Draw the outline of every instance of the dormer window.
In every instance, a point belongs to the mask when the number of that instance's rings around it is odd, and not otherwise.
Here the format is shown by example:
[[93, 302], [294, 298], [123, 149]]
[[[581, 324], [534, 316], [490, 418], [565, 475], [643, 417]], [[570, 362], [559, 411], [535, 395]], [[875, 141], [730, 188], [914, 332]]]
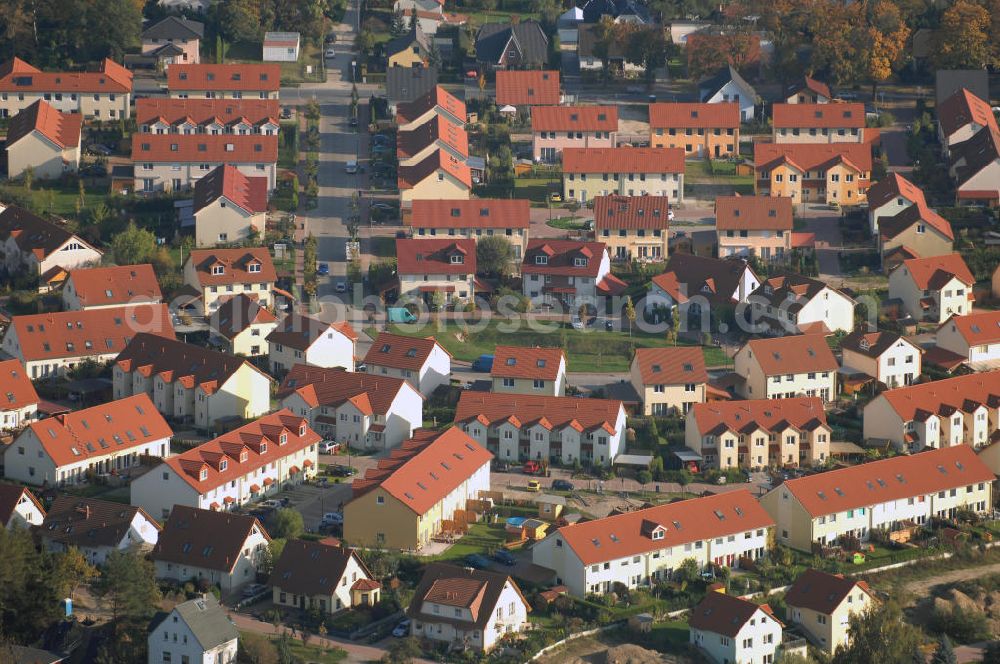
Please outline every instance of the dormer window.
[[260, 444], [260, 454], [263, 454], [267, 452], [267, 442], [263, 440]]
[[574, 266], [579, 267], [586, 267], [588, 263], [588, 259], [579, 257], [574, 258]]
[[299, 436], [304, 436], [306, 433], [306, 426], [304, 423], [299, 425]]
[[464, 257], [459, 254], [453, 254], [450, 258], [451, 264], [464, 264]]
[[220, 461], [219, 466], [219, 471], [222, 472], [227, 470], [228, 466], [228, 461], [224, 459]]
[[248, 459], [248, 454], [246, 450], [242, 450], [240, 454], [240, 459], [239, 459], [241, 463], [245, 463]]
[[282, 433], [279, 437], [279, 444], [283, 445], [287, 443], [287, 435], [286, 433]]
[[217, 275], [222, 275], [226, 272], [223, 265], [213, 265], [211, 271], [212, 275], [219, 276]]
[[548, 257], [544, 255], [540, 255], [535, 257], [535, 265], [548, 265]]
[[199, 478], [202, 482], [203, 481], [207, 480], [208, 474], [208, 470], [204, 468], [200, 470]]
[[661, 540], [664, 538], [665, 532], [663, 528], [658, 528], [653, 531], [651, 535], [651, 539], [656, 540]]
[[248, 273], [261, 273], [261, 264], [258, 262], [253, 262], [249, 264], [247, 269]]

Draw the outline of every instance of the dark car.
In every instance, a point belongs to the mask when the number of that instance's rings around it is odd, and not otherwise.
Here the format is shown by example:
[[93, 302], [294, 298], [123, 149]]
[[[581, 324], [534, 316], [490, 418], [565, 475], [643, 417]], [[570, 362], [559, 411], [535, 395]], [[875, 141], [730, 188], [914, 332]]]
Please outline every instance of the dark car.
[[358, 125], [358, 121], [356, 117], [351, 117], [349, 121], [349, 126], [352, 127], [357, 127]]
[[87, 153], [104, 156], [109, 156], [113, 154], [113, 150], [110, 148], [102, 144], [91, 144], [87, 149]]
[[517, 558], [508, 551], [504, 549], [499, 549], [493, 553], [493, 558], [504, 565], [509, 566], [515, 566], [517, 562]]
[[556, 490], [565, 491], [571, 491], [575, 488], [572, 483], [566, 480], [561, 479], [557, 479], [552, 482], [552, 489]]
[[475, 569], [486, 569], [489, 567], [490, 563], [489, 559], [482, 555], [478, 554], [469, 554], [463, 560], [466, 565]]
[[346, 466], [339, 464], [329, 464], [326, 469], [327, 474], [342, 477], [349, 477], [355, 475], [358, 470], [351, 466]]

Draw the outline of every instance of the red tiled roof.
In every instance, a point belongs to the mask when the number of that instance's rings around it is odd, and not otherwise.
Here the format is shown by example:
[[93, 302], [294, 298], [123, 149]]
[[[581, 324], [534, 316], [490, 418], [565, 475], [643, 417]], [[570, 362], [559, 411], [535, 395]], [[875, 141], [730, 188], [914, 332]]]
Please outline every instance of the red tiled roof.
[[125, 451], [138, 446], [163, 439], [168, 439], [174, 434], [147, 394], [141, 393], [129, 397], [33, 422], [29, 426], [33, 433], [54, 463], [58, 467], [106, 455], [118, 455]]
[[225, 126], [243, 119], [254, 126], [270, 120], [276, 123], [280, 110], [279, 100], [243, 99], [186, 99], [161, 97], [137, 99], [135, 103], [135, 114], [136, 124], [140, 126], [152, 124], [160, 119], [172, 126], [189, 120], [197, 125], [204, 125], [217, 120]]
[[[295, 415], [288, 408], [261, 417], [254, 421], [164, 461], [175, 473], [203, 495], [251, 472], [269, 465], [280, 459], [300, 451], [320, 441], [321, 437], [309, 427], [306, 420]], [[222, 459], [228, 460], [226, 470], [219, 470]], [[242, 451], [247, 451], [247, 460], [241, 463], [240, 458]], [[280, 436], [287, 433], [287, 443], [280, 444]], [[207, 471], [205, 480], [200, 479], [201, 470]], [[300, 427], [304, 427], [304, 435], [299, 433]], [[266, 449], [261, 451], [265, 443]]]
[[535, 105], [556, 105], [560, 103], [561, 91], [559, 71], [549, 70], [502, 70], [496, 72], [496, 102], [498, 106], [510, 105], [514, 106]]
[[905, 259], [900, 265], [905, 267], [914, 283], [919, 290], [941, 289], [953, 276], [969, 287], [975, 284], [975, 279], [961, 255], [956, 253], [946, 255], [924, 258]]
[[60, 543], [66, 546], [87, 547], [101, 546], [105, 547], [122, 548], [126, 545], [136, 543], [130, 536], [135, 518], [139, 515], [157, 531], [161, 530], [159, 524], [140, 507], [131, 506], [116, 502], [63, 494], [56, 497], [37, 532], [43, 539]]
[[938, 332], [945, 327], [952, 326], [970, 346], [993, 344], [1000, 339], [1000, 310], [982, 311], [970, 313], [966, 315], [953, 315], [938, 327]]
[[[54, 224], [16, 205], [8, 205], [0, 214], [0, 239], [5, 240], [12, 235], [18, 248], [24, 254], [32, 254], [39, 262], [62, 248], [68, 242], [72, 240], [100, 254], [101, 252], [85, 241], [62, 226]], [[59, 266], [55, 266], [48, 271], [56, 270]], [[45, 277], [49, 278], [48, 272]]]
[[785, 96], [786, 98], [803, 90], [808, 90], [814, 93], [822, 96], [828, 99], [833, 99], [829, 85], [807, 76], [805, 76], [794, 84], [790, 86]]
[[520, 427], [540, 424], [550, 430], [572, 427], [578, 431], [603, 429], [613, 434], [623, 408], [622, 402], [617, 400], [514, 394], [462, 391], [455, 413], [455, 423], [462, 425], [470, 423], [475, 420], [493, 426], [509, 421]]
[[960, 129], [970, 124], [974, 124], [980, 127], [990, 127], [997, 129], [997, 122], [989, 103], [981, 99], [966, 88], [962, 88], [954, 93], [937, 106], [937, 117], [946, 137], [950, 136]]
[[509, 228], [528, 229], [530, 222], [530, 201], [522, 199], [475, 199], [439, 200], [414, 200], [409, 223], [412, 228], [483, 228], [504, 229]]
[[526, 347], [499, 345], [494, 349], [494, 360], [492, 365], [491, 376], [495, 378], [512, 378], [554, 380], [558, 379], [560, 367], [565, 370], [565, 354], [561, 348]]
[[599, 236], [603, 230], [635, 229], [658, 230], [666, 231], [669, 227], [669, 200], [667, 196], [655, 196], [651, 195], [633, 196], [608, 195], [594, 197], [594, 220], [595, 236]]
[[[269, 251], [266, 247], [251, 247], [247, 248], [193, 249], [185, 265], [189, 262], [195, 267], [196, 276], [201, 287], [241, 283], [268, 283], [276, 281], [276, 274]], [[212, 274], [212, 266], [223, 266], [223, 274]], [[260, 263], [259, 271], [249, 272], [248, 267]]]
[[827, 420], [822, 400], [817, 397], [793, 397], [795, 398], [744, 400], [720, 402], [696, 403], [693, 407], [693, 416], [698, 432], [706, 434], [721, 427], [734, 432], [751, 431], [758, 428], [777, 433], [790, 426], [800, 430], [813, 430], [818, 426], [826, 426]]
[[[774, 526], [773, 520], [748, 490], [741, 489], [715, 495], [669, 503], [563, 527], [558, 530], [556, 536], [564, 539], [585, 566], [653, 551]], [[660, 528], [665, 531], [662, 539], [652, 539], [653, 532]]]
[[[865, 463], [855, 466], [825, 472], [786, 481], [774, 491], [789, 491], [811, 516], [815, 517], [922, 495], [983, 482], [992, 482], [997, 478], [978, 456], [972, 446], [959, 445]], [[944, 381], [937, 381], [925, 385], [933, 385]], [[899, 390], [889, 390], [886, 394]]]
[[793, 210], [792, 201], [790, 197], [746, 196], [717, 196], [715, 205], [716, 219], [716, 229], [721, 230], [777, 230], [790, 231], [793, 227]]
[[148, 332], [163, 338], [171, 339], [175, 337], [167, 304], [140, 304], [136, 305], [81, 311], [71, 311], [29, 315], [14, 316], [7, 334], [15, 331], [24, 361], [109, 355], [121, 352], [135, 335]]
[[225, 91], [229, 90], [248, 91], [266, 91], [275, 92], [279, 90], [281, 73], [280, 66], [276, 64], [241, 64], [174, 64], [169, 67], [167, 73], [167, 85], [170, 92], [208, 90]]
[[117, 63], [107, 58], [103, 61], [99, 72], [43, 72], [16, 57], [0, 66], [0, 92], [16, 92], [105, 93], [130, 93], [132, 89], [132, 73]]
[[0, 361], [0, 411], [17, 410], [33, 404], [38, 404], [40, 400], [36, 391], [21, 362], [16, 359]]
[[613, 148], [564, 148], [563, 153], [563, 171], [567, 173], [683, 173], [685, 169], [684, 149], [678, 148], [654, 148], [617, 147]]
[[83, 307], [133, 304], [141, 302], [158, 302], [162, 300], [162, 294], [155, 274], [150, 264], [115, 266], [75, 269], [71, 271], [67, 280], [72, 286], [77, 298]]
[[879, 208], [897, 197], [901, 197], [913, 204], [927, 205], [923, 191], [913, 183], [897, 172], [894, 172], [870, 187], [867, 194], [867, 200], [871, 209]]
[[649, 105], [649, 123], [651, 128], [738, 128], [740, 124], [740, 114], [739, 105], [733, 102], [712, 104], [704, 103], [654, 103]]
[[376, 467], [368, 470], [364, 477], [354, 482], [354, 499], [379, 486], [416, 514], [422, 515], [470, 478], [477, 471], [493, 459], [493, 455], [460, 429], [455, 426], [442, 432], [422, 431], [390, 452], [390, 456], [379, 461]]
[[452, 176], [467, 187], [472, 188], [471, 170], [466, 162], [455, 158], [442, 149], [438, 148], [418, 163], [410, 166], [403, 166], [398, 169], [398, 186], [400, 190], [413, 188], [440, 170]]
[[[473, 238], [440, 238], [396, 239], [397, 273], [403, 275], [443, 274], [468, 275], [476, 273], [476, 244]], [[452, 262], [460, 259], [461, 263]]]
[[921, 348], [901, 335], [888, 331], [863, 332], [855, 331], [841, 338], [840, 345], [842, 350], [847, 350], [873, 358], [877, 358], [901, 341], [920, 352]]
[[0, 483], [0, 525], [7, 526], [9, 525], [16, 508], [20, 503], [23, 496], [32, 502], [44, 517], [46, 513], [44, 508], [40, 502], [30, 490], [26, 487], [18, 485], [6, 483]]
[[434, 90], [411, 102], [397, 104], [396, 121], [398, 125], [408, 124], [436, 107], [445, 112], [464, 125], [467, 115], [465, 104], [455, 96], [451, 94], [441, 85], [437, 85]]
[[[268, 583], [283, 592], [309, 596], [322, 595], [334, 595], [344, 576], [349, 563], [352, 558], [369, 577], [371, 574], [355, 550], [323, 541], [290, 540], [285, 546], [280, 556], [276, 561]], [[363, 577], [355, 583], [372, 580]]]
[[819, 613], [829, 616], [839, 607], [848, 594], [852, 592], [856, 586], [871, 597], [871, 591], [865, 582], [813, 569], [807, 569], [799, 575], [787, 592], [785, 599], [786, 606], [810, 609]]
[[327, 368], [296, 364], [284, 378], [276, 394], [277, 398], [283, 400], [297, 393], [310, 408], [338, 406], [349, 400], [360, 410], [369, 414], [387, 415], [392, 406], [393, 402], [406, 383], [403, 379], [360, 372], [349, 372], [339, 367]]
[[918, 223], [923, 223], [933, 228], [950, 240], [954, 239], [953, 229], [948, 221], [922, 203], [918, 202], [902, 210], [892, 217], [882, 218], [879, 223], [879, 233], [883, 239], [895, 238], [900, 234]]
[[178, 504], [173, 507], [154, 548], [150, 554], [152, 560], [178, 564], [196, 568], [209, 569], [231, 574], [240, 558], [240, 554], [255, 529], [262, 534], [266, 542], [271, 539], [261, 523], [253, 516], [195, 508]]
[[402, 159], [413, 157], [428, 147], [438, 142], [442, 143], [464, 157], [469, 157], [468, 136], [464, 128], [454, 124], [440, 114], [430, 118], [423, 124], [410, 130], [397, 132], [397, 156]]
[[767, 339], [754, 339], [746, 343], [763, 372], [767, 376], [792, 373], [836, 371], [838, 364], [823, 335], [815, 334], [805, 334]]
[[275, 323], [277, 319], [272, 313], [258, 303], [257, 298], [241, 293], [225, 300], [211, 316], [210, 321], [210, 328], [226, 339], [233, 340], [237, 335], [255, 324]]
[[765, 143], [754, 143], [754, 162], [757, 170], [769, 170], [782, 163], [788, 163], [803, 172], [825, 170], [842, 161], [862, 172], [870, 173], [872, 164], [870, 143], [831, 143], [827, 144]]
[[783, 624], [775, 618], [768, 604], [759, 605], [748, 600], [721, 592], [712, 591], [706, 593], [701, 602], [691, 610], [689, 621], [690, 628], [705, 631], [735, 639], [743, 627], [759, 610], [764, 612], [779, 625]]
[[204, 134], [149, 134], [135, 133], [132, 137], [132, 158], [135, 163], [150, 162], [165, 162], [170, 163], [181, 162], [204, 163], [220, 162], [228, 164], [241, 163], [273, 163], [277, 161], [278, 149], [277, 136], [253, 134], [245, 135], [223, 134], [216, 135]]
[[547, 131], [597, 131], [616, 132], [618, 128], [618, 110], [616, 106], [540, 106], [532, 109], [531, 126], [532, 132]]
[[865, 114], [864, 103], [808, 104], [796, 104], [778, 103], [772, 105], [773, 127], [779, 128], [863, 128], [865, 124]]
[[[448, 623], [467, 630], [471, 624], [481, 630], [486, 629], [495, 611], [503, 590], [509, 583], [517, 593], [527, 612], [532, 610], [516, 582], [506, 574], [456, 566], [445, 563], [430, 563], [426, 568], [407, 611], [407, 615], [412, 619]], [[424, 602], [469, 609], [471, 619], [440, 615], [428, 615], [423, 608]]]
[[[599, 273], [601, 264], [606, 252], [606, 245], [601, 242], [591, 242], [570, 240], [534, 239], [529, 241], [522, 264], [522, 274], [543, 274], [597, 277]], [[536, 257], [547, 256], [547, 263], [543, 264], [538, 263]], [[586, 265], [578, 266], [574, 263], [577, 258], [586, 260]]]
[[62, 150], [79, 147], [81, 140], [82, 115], [75, 113], [62, 113], [42, 100], [38, 100], [15, 115], [10, 121], [7, 133], [6, 143], [9, 147], [31, 133], [36, 131]]
[[267, 199], [268, 181], [267, 177], [247, 177], [237, 167], [227, 164], [222, 164], [197, 181], [194, 188], [194, 204], [193, 208], [195, 213], [223, 197], [250, 216], [267, 211]]
[[365, 363], [371, 366], [382, 366], [399, 369], [420, 370], [436, 347], [447, 353], [447, 350], [432, 337], [423, 338], [380, 332], [374, 341], [365, 357]]
[[353, 342], [357, 341], [358, 335], [348, 321], [340, 321], [328, 323], [316, 318], [304, 316], [295, 312], [282, 319], [278, 327], [267, 336], [267, 342], [278, 343], [296, 349], [305, 351], [321, 336], [329, 331], [336, 332], [346, 337]]
[[708, 376], [705, 366], [704, 356], [701, 347], [688, 347], [636, 348], [633, 363], [637, 364], [643, 385], [657, 385], [702, 384], [707, 382]]

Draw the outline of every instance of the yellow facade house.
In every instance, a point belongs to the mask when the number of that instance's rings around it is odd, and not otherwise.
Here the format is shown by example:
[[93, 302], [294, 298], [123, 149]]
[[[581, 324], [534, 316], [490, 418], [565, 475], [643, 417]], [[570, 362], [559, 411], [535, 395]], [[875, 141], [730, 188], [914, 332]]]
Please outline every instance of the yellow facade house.
[[651, 148], [618, 147], [592, 148], [582, 148], [568, 147], [563, 150], [563, 195], [566, 200], [572, 199], [582, 203], [594, 201], [597, 197], [615, 195], [634, 197], [639, 196], [651, 196], [668, 198], [676, 203], [682, 202], [685, 164], [684, 151], [680, 148], [659, 147]]
[[267, 177], [247, 177], [235, 166], [223, 164], [195, 182], [193, 210], [195, 222], [196, 246], [201, 247], [245, 243], [254, 236], [262, 237], [265, 229], [268, 183]]
[[891, 217], [882, 217], [878, 227], [879, 247], [884, 267], [888, 267], [910, 258], [927, 258], [951, 254], [953, 250], [954, 234], [950, 223], [920, 200]]
[[510, 242], [514, 252], [514, 258], [518, 263], [522, 259], [528, 242], [530, 222], [530, 201], [523, 199], [476, 199], [467, 200], [414, 200], [408, 223], [413, 238], [438, 237], [468, 238], [475, 239], [496, 235], [503, 236]]
[[199, 249], [192, 250], [184, 265], [184, 281], [191, 298], [187, 306], [193, 306], [201, 315], [209, 315], [216, 311], [225, 300], [242, 293], [256, 300], [261, 306], [268, 307], [273, 306], [273, 289], [277, 277], [269, 251], [266, 247]]
[[78, 170], [80, 158], [82, 118], [79, 114], [62, 113], [40, 99], [14, 116], [9, 125], [6, 138], [8, 178], [16, 178], [30, 168], [34, 177], [40, 179], [54, 179]]
[[868, 143], [792, 143], [788, 144], [770, 143], [754, 143], [755, 191], [757, 195], [790, 197], [794, 204], [814, 202], [842, 205], [857, 205], [865, 202], [872, 164], [871, 147]]
[[822, 334], [803, 334], [776, 338], [751, 340], [738, 350], [734, 359], [735, 371], [742, 380], [737, 386], [737, 393], [745, 399], [763, 399], [790, 398], [800, 396], [819, 396], [825, 403], [836, 399], [837, 393], [836, 374], [839, 365]]
[[566, 356], [561, 348], [551, 348], [508, 346], [495, 346], [494, 359], [491, 371], [492, 389], [493, 393], [506, 393], [529, 394], [549, 396], [565, 396], [566, 380]]
[[209, 323], [212, 332], [223, 339], [226, 345], [226, 351], [231, 354], [251, 357], [267, 355], [269, 347], [266, 338], [279, 324], [274, 314], [263, 307], [255, 300], [244, 294], [240, 294], [225, 301], [212, 316]]
[[778, 143], [865, 143], [865, 112], [864, 105], [860, 103], [842, 103], [836, 104], [814, 103], [798, 103], [794, 104], [776, 104], [772, 106], [773, 122], [773, 142]]
[[421, 27], [420, 21], [414, 19], [410, 31], [386, 43], [385, 52], [387, 59], [388, 67], [427, 67], [430, 51], [430, 44]]
[[595, 237], [606, 245], [612, 259], [617, 261], [636, 260], [642, 262], [661, 262], [668, 258], [668, 238], [671, 212], [668, 195], [650, 195], [632, 196], [610, 195], [594, 198], [594, 227]]
[[833, 653], [840, 646], [847, 647], [851, 641], [848, 631], [850, 615], [861, 615], [877, 601], [866, 582], [807, 568], [788, 590], [784, 600], [787, 607], [786, 618], [801, 627], [812, 642], [827, 653]]
[[630, 382], [639, 395], [644, 416], [663, 416], [688, 413], [694, 404], [705, 403], [708, 377], [701, 347], [671, 347], [667, 348], [637, 348], [630, 366]]
[[471, 170], [465, 162], [447, 153], [440, 146], [428, 156], [414, 165], [402, 166], [398, 169], [398, 185], [401, 203], [404, 208], [409, 208], [415, 200], [469, 199], [472, 186]]

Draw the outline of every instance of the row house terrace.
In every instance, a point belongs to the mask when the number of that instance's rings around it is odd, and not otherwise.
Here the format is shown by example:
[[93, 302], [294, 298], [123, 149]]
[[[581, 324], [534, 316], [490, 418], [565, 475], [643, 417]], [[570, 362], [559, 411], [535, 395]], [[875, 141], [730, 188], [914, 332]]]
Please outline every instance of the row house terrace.
[[614, 106], [539, 106], [532, 109], [531, 128], [533, 141], [533, 157], [535, 161], [554, 162], [560, 159], [565, 148], [616, 148], [618, 125], [618, 109]]
[[414, 200], [408, 221], [411, 235], [416, 238], [447, 236], [474, 239], [496, 235], [506, 237], [513, 248], [515, 260], [519, 261], [523, 256], [528, 241], [530, 221], [530, 201], [523, 199], [468, 199], [443, 200]]
[[267, 178], [267, 191], [275, 189], [278, 148], [277, 135], [201, 134], [148, 134], [138, 133], [132, 136], [132, 155], [136, 190], [145, 193], [164, 191], [178, 191], [190, 188], [199, 180], [222, 164], [233, 165], [248, 177]]
[[669, 226], [672, 213], [667, 195], [624, 196], [620, 195], [601, 195], [593, 199], [595, 237], [605, 243], [613, 260], [618, 261], [637, 260], [641, 262], [659, 262], [667, 259], [669, 246]]
[[279, 128], [279, 100], [178, 99], [174, 98], [144, 98], [136, 101], [135, 112], [137, 126], [141, 133], [162, 134], [197, 134], [220, 135], [225, 134], [248, 135], [252, 134], [277, 135]]
[[712, 103], [655, 103], [649, 105], [650, 145], [655, 148], [682, 148], [686, 158], [720, 158], [735, 155], [739, 153], [740, 105], [734, 102]]
[[685, 161], [683, 149], [677, 148], [656, 148], [614, 147], [610, 148], [566, 148], [563, 153], [563, 194], [566, 200], [573, 199], [583, 204], [593, 201], [600, 196], [616, 195], [629, 196], [658, 196], [667, 197], [679, 203], [683, 202]]
[[840, 142], [865, 143], [865, 109], [862, 103], [805, 104], [774, 104], [772, 108], [773, 120], [773, 142], [778, 143], [836, 143]]
[[174, 64], [167, 70], [167, 86], [170, 97], [185, 99], [257, 99], [266, 100], [279, 98], [281, 70], [278, 64], [240, 64]]
[[99, 71], [44, 72], [16, 57], [0, 66], [0, 118], [11, 117], [39, 100], [45, 101], [62, 113], [79, 113], [85, 117], [99, 120], [128, 118], [130, 114], [133, 88], [133, 74], [121, 65], [109, 59], [103, 60]]
[[568, 240], [536, 239], [529, 242], [522, 265], [522, 287], [524, 296], [529, 298], [534, 306], [561, 306], [575, 312], [581, 304], [594, 304], [598, 296], [616, 295], [624, 291], [626, 284], [611, 273], [609, 252], [605, 243]]

